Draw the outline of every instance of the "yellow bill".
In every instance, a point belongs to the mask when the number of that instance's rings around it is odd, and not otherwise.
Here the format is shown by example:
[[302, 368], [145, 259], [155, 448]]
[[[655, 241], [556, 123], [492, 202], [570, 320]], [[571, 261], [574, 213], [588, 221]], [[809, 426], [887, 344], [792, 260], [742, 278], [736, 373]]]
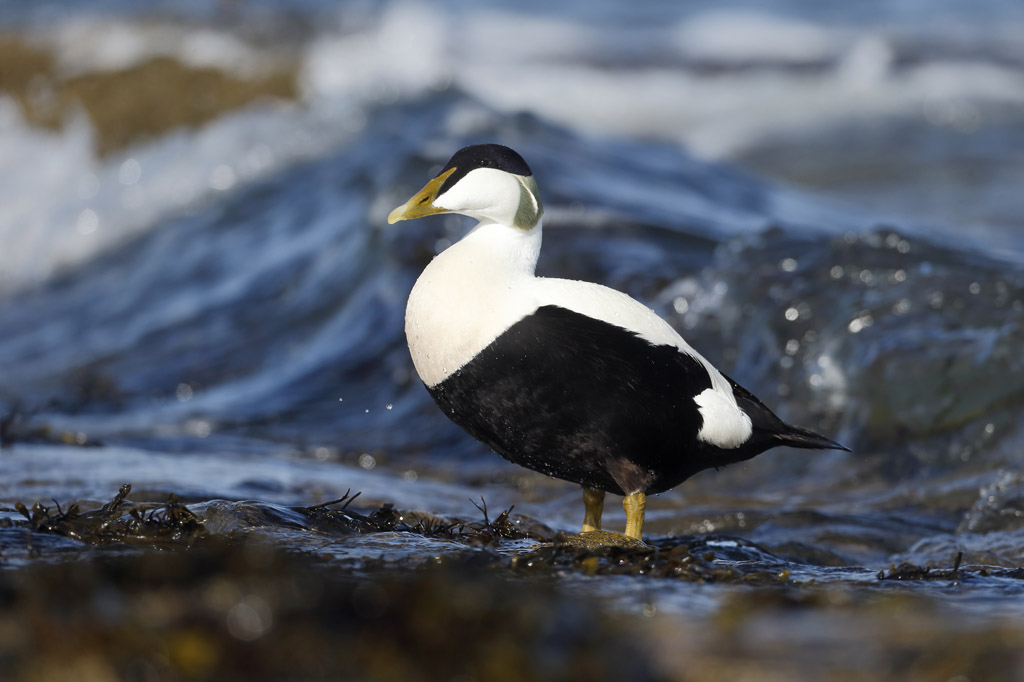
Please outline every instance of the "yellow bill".
[[388, 216], [388, 223], [393, 224], [399, 221], [417, 218], [435, 214], [448, 212], [449, 210], [433, 206], [433, 201], [437, 198], [437, 194], [444, 181], [457, 169], [451, 168], [434, 178], [404, 204], [394, 209]]

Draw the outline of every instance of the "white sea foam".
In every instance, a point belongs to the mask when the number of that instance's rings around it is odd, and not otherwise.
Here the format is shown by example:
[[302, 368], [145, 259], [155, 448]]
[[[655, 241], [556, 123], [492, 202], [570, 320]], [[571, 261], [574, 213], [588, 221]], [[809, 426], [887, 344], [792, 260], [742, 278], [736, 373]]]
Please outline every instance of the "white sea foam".
[[389, 104], [399, 98], [419, 95], [428, 87], [446, 84], [449, 79], [447, 70], [454, 66], [445, 45], [448, 34], [445, 17], [420, 4], [400, 4], [385, 10], [375, 25], [361, 33], [344, 33], [340, 25], [337, 32], [326, 33], [311, 42], [306, 51], [303, 70], [303, 87], [307, 99], [346, 97], [356, 97]]
[[679, 24], [673, 32], [679, 48], [685, 53], [694, 57], [734, 63], [765, 61], [807, 62], [834, 57], [845, 41], [843, 34], [808, 22], [773, 16], [755, 11], [717, 10], [700, 14]]
[[215, 195], [260, 178], [300, 158], [313, 156], [334, 145], [349, 132], [331, 121], [335, 113], [297, 106], [264, 104], [228, 114], [195, 131], [180, 130], [100, 160], [92, 152], [92, 131], [83, 113], [73, 116], [58, 133], [44, 131], [26, 124], [10, 100], [0, 99], [0, 172], [8, 179], [0, 187], [0, 294], [45, 280], [63, 268], [80, 263], [153, 227], [162, 217], [182, 213]]
[[245, 77], [268, 71], [279, 63], [278, 55], [272, 50], [255, 48], [231, 33], [210, 27], [164, 22], [142, 22], [108, 17], [96, 18], [77, 16], [36, 37], [37, 41], [51, 48], [63, 73], [70, 74], [123, 70], [157, 57], [168, 57], [194, 68], [214, 68]]
[[[509, 12], [469, 10], [458, 14], [402, 2], [386, 9], [378, 22], [357, 35], [325, 34], [312, 45], [306, 64], [306, 85], [314, 96], [360, 93], [390, 99], [417, 94], [427, 87], [451, 82], [487, 103], [509, 112], [529, 110], [573, 128], [596, 133], [671, 140], [708, 159], [731, 159], [767, 137], [841, 122], [870, 120], [882, 116], [915, 115], [935, 100], [980, 98], [1013, 103], [1024, 101], [1024, 72], [1012, 66], [953, 58], [895, 69], [893, 39], [882, 29], [833, 28], [754, 12], [713, 11], [682, 20], [661, 30], [584, 25], [556, 17], [527, 17]], [[648, 64], [607, 68], [616, 51], [638, 42], [649, 41], [654, 59]], [[716, 63], [718, 69], [691, 68], [693, 60]]]
[[[683, 65], [614, 70], [584, 61], [506, 63], [475, 59], [461, 60], [453, 80], [482, 99], [507, 110], [528, 109], [569, 126], [597, 133], [677, 141], [699, 156], [711, 159], [731, 159], [768, 137], [845, 122], [870, 120], [885, 116], [917, 115], [930, 101], [956, 99], [1024, 103], [1024, 71], [1011, 67], [953, 59], [896, 70], [891, 68], [893, 48], [882, 35], [849, 36], [847, 32], [816, 30], [787, 52], [772, 34], [776, 22], [766, 20], [759, 35], [751, 16], [743, 16], [742, 33], [750, 43], [765, 47], [733, 53], [733, 61], [776, 59], [801, 61], [828, 60], [813, 69], [748, 68], [706, 72]], [[719, 56], [727, 46], [709, 40], [680, 44], [682, 55]], [[705, 35], [705, 29], [684, 24], [679, 30], [681, 34]]]

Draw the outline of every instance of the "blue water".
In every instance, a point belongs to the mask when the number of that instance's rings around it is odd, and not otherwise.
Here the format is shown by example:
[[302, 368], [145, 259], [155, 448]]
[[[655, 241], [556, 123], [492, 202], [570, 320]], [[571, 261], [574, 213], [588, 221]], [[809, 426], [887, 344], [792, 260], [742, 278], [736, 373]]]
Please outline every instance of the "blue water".
[[[101, 159], [90, 152], [88, 121], [73, 119], [58, 133], [45, 133], [8, 114], [0, 131], [0, 166], [9, 179], [0, 214], [0, 407], [19, 435], [0, 455], [0, 503], [109, 499], [125, 480], [144, 498], [175, 493], [196, 505], [242, 499], [299, 507], [362, 489], [362, 502], [475, 519], [474, 497], [569, 531], [581, 521], [578, 489], [508, 465], [445, 421], [414, 374], [402, 334], [405, 297], [425, 263], [468, 228], [457, 216], [386, 227], [385, 218], [464, 144], [495, 140], [516, 148], [533, 167], [547, 210], [540, 274], [598, 281], [628, 292], [664, 315], [699, 350], [789, 420], [821, 430], [853, 448], [855, 453], [770, 452], [746, 464], [700, 475], [650, 502], [646, 531], [655, 537], [715, 532], [752, 540], [803, 580], [863, 586], [879, 570], [902, 560], [948, 567], [962, 550], [964, 566], [1020, 567], [1023, 561], [1024, 343], [1023, 197], [1024, 11], [1018, 3], [779, 3], [653, 3], [626, 12], [619, 4], [467, 3], [240, 3], [215, 10], [207, 3], [2, 3], [0, 21], [26, 29], [66, 54], [103, 42], [105, 29], [142, 36], [142, 20], [167, 23], [179, 42], [211, 29], [223, 42], [206, 58], [231, 70], [230, 40], [284, 44], [303, 64], [305, 95], [294, 105], [257, 104], [194, 130], [175, 131]], [[1000, 604], [1000, 613], [1024, 610], [1021, 581], [976, 579], [949, 607]], [[663, 584], [641, 591], [673, 612], [714, 614], [716, 594]], [[410, 563], [444, 550], [391, 537], [390, 549]], [[302, 539], [281, 528], [275, 540], [305, 549]], [[31, 561], [12, 539], [3, 554]], [[624, 517], [612, 504], [609, 526]]]

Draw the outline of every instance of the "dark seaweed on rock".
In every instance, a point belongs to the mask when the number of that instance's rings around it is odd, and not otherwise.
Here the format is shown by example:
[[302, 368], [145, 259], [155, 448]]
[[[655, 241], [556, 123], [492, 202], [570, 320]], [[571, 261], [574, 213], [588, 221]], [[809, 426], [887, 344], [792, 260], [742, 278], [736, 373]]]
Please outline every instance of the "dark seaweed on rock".
[[[341, 498], [313, 506], [294, 509], [306, 519], [302, 529], [337, 536], [378, 533], [405, 533], [489, 549], [480, 558], [489, 569], [531, 574], [565, 572], [671, 578], [694, 582], [712, 582], [773, 584], [789, 580], [785, 562], [750, 542], [729, 538], [717, 545], [717, 536], [664, 538], [649, 546], [633, 541], [618, 545], [601, 543], [621, 538], [610, 533], [601, 541], [579, 541], [579, 536], [558, 534], [544, 525], [506, 509], [492, 520], [484, 499], [477, 506], [484, 518], [480, 521], [451, 520], [421, 512], [398, 511], [390, 502], [371, 510], [357, 511], [350, 507], [360, 494], [348, 492]], [[31, 509], [18, 502], [16, 508], [26, 519], [16, 524], [35, 533], [49, 533], [96, 545], [116, 543], [155, 546], [163, 549], [190, 548], [200, 539], [205, 543], [218, 540], [216, 536], [235, 537], [233, 532], [208, 532], [197, 515], [172, 496], [167, 502], [139, 504], [127, 500], [132, 487], [125, 483], [114, 498], [97, 510], [82, 511], [76, 502], [64, 508], [57, 502], [51, 508], [38, 502]], [[514, 541], [533, 541], [539, 543], [527, 551], [495, 553], [489, 550]]]
[[961, 564], [963, 557], [963, 552], [958, 552], [955, 558], [953, 567], [949, 569], [934, 569], [930, 567], [925, 567], [906, 562], [891, 566], [888, 572], [881, 570], [877, 576], [879, 580], [960, 580], [964, 575], [961, 571]]
[[[83, 511], [79, 503], [73, 502], [64, 507], [56, 500], [51, 507], [38, 502], [30, 507], [16, 501], [13, 510], [25, 517], [22, 521], [0, 520], [0, 525], [22, 527], [34, 533], [52, 534], [95, 545], [118, 543], [158, 546], [165, 549], [191, 546], [195, 541], [211, 536], [203, 524], [212, 517], [194, 512], [172, 495], [165, 503], [137, 503], [127, 500], [132, 485], [125, 483], [111, 500], [98, 509]], [[402, 533], [449, 540], [467, 545], [497, 546], [501, 541], [518, 540], [551, 541], [557, 534], [543, 524], [519, 515], [512, 515], [512, 508], [502, 511], [494, 520], [490, 519], [485, 502], [477, 505], [484, 517], [482, 521], [452, 520], [417, 511], [399, 511], [390, 502], [373, 509], [358, 511], [349, 507], [360, 494], [349, 491], [341, 498], [313, 506], [293, 508], [299, 515], [299, 528], [332, 536], [377, 533]], [[230, 521], [226, 530], [215, 530], [213, 534], [235, 535], [246, 531], [254, 525], [287, 526], [290, 520], [267, 512], [270, 507], [249, 502], [231, 504], [233, 510], [243, 509], [246, 513]]]
[[951, 568], [940, 568], [919, 565], [909, 562], [902, 562], [897, 565], [893, 565], [887, 570], [880, 570], [877, 575], [879, 581], [962, 581], [973, 577], [980, 578], [995, 577], [1016, 580], [1024, 580], [1024, 567], [1006, 568], [979, 566], [965, 567], [961, 565], [963, 558], [963, 551], [957, 553]]
[[454, 538], [462, 524], [419, 513], [397, 511], [392, 503], [385, 503], [373, 510], [363, 513], [348, 508], [361, 493], [352, 494], [350, 489], [340, 498], [316, 505], [296, 509], [310, 521], [310, 528], [321, 531], [349, 533], [406, 532], [432, 537]]
[[125, 483], [111, 500], [97, 510], [83, 511], [76, 502], [64, 509], [55, 500], [53, 508], [37, 503], [30, 508], [19, 502], [14, 507], [26, 520], [18, 524], [33, 532], [54, 534], [92, 544], [128, 543], [163, 546], [168, 545], [187, 545], [206, 534], [203, 526], [194, 513], [172, 495], [167, 502], [156, 504], [136, 504], [126, 500], [132, 485]]
[[783, 584], [790, 581], [789, 572], [782, 568], [785, 564], [752, 544], [738, 539], [730, 539], [729, 544], [735, 545], [735, 549], [710, 544], [714, 537], [704, 538], [685, 536], [663, 539], [652, 545], [630, 543], [589, 546], [576, 542], [573, 536], [567, 536], [560, 541], [517, 554], [511, 560], [511, 569], [530, 573], [553, 570], [583, 573], [587, 575], [623, 575], [682, 580], [687, 582], [708, 583], [737, 583], [766, 585]]
[[[350, 507], [360, 494], [347, 492], [343, 497], [317, 505], [292, 509], [300, 517], [260, 516], [258, 523], [249, 516], [222, 529], [210, 530], [203, 524], [211, 517], [198, 515], [173, 497], [162, 503], [134, 503], [127, 499], [132, 487], [126, 483], [110, 501], [96, 510], [82, 511], [78, 502], [64, 508], [56, 501], [52, 507], [37, 503], [30, 508], [18, 502], [15, 507], [24, 521], [2, 520], [0, 524], [69, 538], [92, 545], [123, 544], [164, 549], [186, 549], [242, 539], [239, 534], [253, 524], [292, 525], [300, 532], [337, 537], [336, 543], [356, 534], [393, 533], [449, 541], [456, 546], [485, 548], [474, 553], [451, 552], [444, 563], [472, 564], [490, 572], [540, 576], [570, 573], [628, 576], [689, 582], [770, 586], [802, 584], [791, 576], [791, 567], [804, 563], [780, 556], [746, 539], [717, 535], [664, 537], [644, 544], [612, 534], [559, 534], [538, 522], [506, 509], [492, 520], [483, 499], [477, 506], [484, 518], [480, 521], [453, 520], [421, 512], [397, 510], [390, 502], [359, 512]], [[1024, 569], [1002, 569], [979, 566], [961, 567], [962, 553], [949, 569], [920, 566], [905, 562], [877, 573], [878, 581], [960, 581], [989, 577], [1024, 580]], [[526, 549], [512, 543], [523, 541], [538, 543]], [[433, 555], [417, 566], [437, 563]], [[252, 511], [253, 503], [234, 503]], [[365, 567], [375, 563], [364, 558]]]
[[471, 544], [496, 545], [502, 540], [534, 540], [542, 542], [552, 541], [556, 534], [550, 528], [525, 517], [510, 515], [514, 507], [502, 511], [494, 521], [490, 520], [485, 501], [481, 498], [481, 504], [474, 503], [484, 516], [483, 522], [471, 522], [445, 519], [422, 512], [397, 511], [391, 503], [386, 503], [366, 514], [349, 509], [350, 505], [360, 494], [349, 491], [341, 498], [313, 506], [297, 509], [311, 521], [310, 527], [322, 531], [367, 533], [378, 532], [406, 532], [427, 537], [448, 539]]
[[484, 516], [483, 522], [466, 524], [464, 528], [470, 541], [488, 545], [496, 545], [502, 540], [532, 540], [545, 543], [553, 541], [558, 535], [552, 529], [534, 520], [519, 515], [512, 517], [513, 506], [501, 512], [492, 523], [489, 517], [485, 500], [481, 497], [480, 505], [474, 503]]

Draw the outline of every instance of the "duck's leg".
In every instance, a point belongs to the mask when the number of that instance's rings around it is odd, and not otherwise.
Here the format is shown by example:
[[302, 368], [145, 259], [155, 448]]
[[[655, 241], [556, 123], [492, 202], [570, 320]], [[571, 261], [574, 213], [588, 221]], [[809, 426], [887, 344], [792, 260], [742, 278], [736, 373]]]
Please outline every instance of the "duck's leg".
[[585, 516], [582, 528], [582, 532], [596, 531], [601, 529], [601, 523], [605, 494], [604, 490], [583, 486], [583, 496], [585, 507]]
[[623, 505], [627, 518], [625, 536], [641, 541], [641, 535], [645, 514], [645, 509], [646, 497], [643, 492], [628, 494], [623, 501]]
[[646, 547], [640, 539], [644, 515], [645, 494], [635, 493], [626, 497], [623, 504], [627, 514], [627, 526], [625, 535], [619, 533], [600, 530], [605, 491], [584, 486], [583, 493], [585, 508], [585, 517], [581, 534], [563, 536], [560, 541], [568, 546], [593, 551], [608, 546], [639, 548]]

